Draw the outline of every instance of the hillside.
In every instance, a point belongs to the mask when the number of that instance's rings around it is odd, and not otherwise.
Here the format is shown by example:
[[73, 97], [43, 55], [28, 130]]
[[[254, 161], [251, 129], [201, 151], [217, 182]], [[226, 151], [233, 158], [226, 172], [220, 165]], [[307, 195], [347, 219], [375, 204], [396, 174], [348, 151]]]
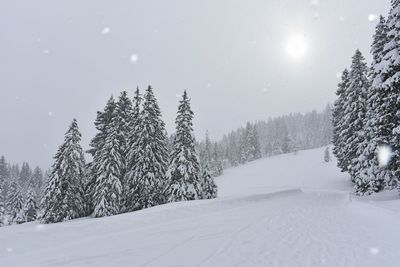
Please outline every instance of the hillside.
[[52, 225], [33, 223], [0, 228], [0, 266], [396, 266], [400, 261], [400, 233], [393, 230], [400, 218], [396, 208], [398, 202], [394, 191], [362, 200], [351, 197], [349, 193], [351, 186], [346, 175], [340, 173], [333, 162], [323, 163], [323, 148], [300, 152], [296, 155], [288, 154], [259, 160], [240, 167], [227, 170], [223, 176], [218, 178], [219, 199], [169, 204], [137, 212], [99, 219], [86, 218]]

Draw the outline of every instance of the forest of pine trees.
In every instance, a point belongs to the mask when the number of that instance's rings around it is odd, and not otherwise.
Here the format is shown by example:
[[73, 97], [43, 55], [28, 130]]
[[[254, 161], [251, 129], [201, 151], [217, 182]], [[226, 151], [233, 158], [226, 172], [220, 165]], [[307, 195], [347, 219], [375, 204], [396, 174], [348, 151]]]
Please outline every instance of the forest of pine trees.
[[65, 134], [64, 141], [54, 157], [54, 163], [46, 176], [38, 166], [33, 172], [27, 163], [23, 164], [21, 169], [16, 165], [7, 164], [3, 156], [0, 161], [0, 225], [29, 222], [39, 219], [44, 223], [55, 223], [85, 216], [101, 217], [134, 211], [170, 202], [217, 198], [218, 190], [214, 178], [222, 175], [225, 168], [242, 164], [268, 156], [327, 145], [331, 137], [331, 109], [328, 105], [323, 113], [293, 114], [254, 123], [248, 122], [244, 127], [232, 132], [218, 142], [211, 140], [207, 131], [203, 140], [197, 143], [193, 130], [193, 114], [189, 96], [185, 90], [179, 103], [175, 124], [176, 132], [168, 136], [159, 106], [152, 87], [150, 85], [143, 93], [137, 88], [131, 101], [126, 91], [121, 92], [118, 98], [110, 97], [102, 111], [98, 111], [94, 125], [97, 131], [86, 152], [91, 156], [92, 161], [86, 162], [77, 120], [73, 120]]
[[36, 167], [33, 171], [27, 162], [24, 162], [20, 168], [18, 164], [10, 164], [3, 155], [0, 158], [0, 226], [14, 224], [18, 224], [35, 220], [37, 219], [39, 211], [39, 203], [44, 190], [44, 186], [48, 178], [48, 174], [43, 172], [42, 168]]
[[[381, 16], [374, 35], [371, 48], [372, 62], [368, 67], [363, 54], [358, 49], [354, 54], [350, 68], [343, 71], [342, 77], [337, 90], [337, 99], [334, 105], [333, 114], [333, 133], [334, 153], [338, 160], [338, 165], [341, 170], [349, 173], [357, 195], [367, 195], [387, 189], [400, 189], [398, 179], [400, 172], [400, 115], [399, 111], [400, 95], [400, 62], [399, 58], [400, 52], [400, 1], [392, 1], [392, 6], [387, 19]], [[392, 151], [388, 162], [379, 161], [381, 154], [387, 151]]]
[[[235, 166], [255, 160], [262, 157], [266, 157], [286, 153], [294, 152], [301, 150], [315, 148], [327, 145], [331, 143], [332, 135], [332, 111], [330, 105], [327, 105], [324, 111], [320, 113], [314, 111], [304, 114], [297, 113], [268, 119], [267, 121], [258, 121], [254, 123], [247, 123], [245, 127], [240, 128], [224, 136], [221, 141], [215, 144], [215, 150], [220, 155], [217, 164], [223, 164], [224, 167]], [[204, 150], [205, 144], [201, 144]]]

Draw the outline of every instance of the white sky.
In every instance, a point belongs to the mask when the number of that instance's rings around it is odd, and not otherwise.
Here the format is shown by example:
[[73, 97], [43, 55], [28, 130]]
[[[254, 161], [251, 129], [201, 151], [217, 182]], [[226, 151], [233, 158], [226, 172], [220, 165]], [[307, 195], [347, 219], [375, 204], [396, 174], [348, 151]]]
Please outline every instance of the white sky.
[[[202, 138], [207, 128], [213, 138], [219, 138], [225, 133], [242, 125], [246, 122], [297, 111], [304, 112], [314, 109], [320, 110], [329, 102], [333, 102], [337, 81], [336, 74], [349, 65], [353, 52], [359, 47], [367, 58], [375, 24], [370, 15], [387, 14], [390, 0], [220, 0], [189, 1], [185, 0], [115, 1], [41, 0], [37, 1], [3, 0], [0, 4], [0, 115], [0, 152], [13, 162], [27, 161], [46, 167], [51, 164], [52, 158], [63, 139], [63, 135], [73, 116], [77, 118], [82, 131], [84, 149], [95, 133], [93, 123], [97, 110], [101, 110], [111, 94], [117, 95], [122, 89], [131, 92], [139, 85], [143, 89], [149, 84], [153, 84], [169, 132], [173, 131], [178, 95], [187, 88], [196, 114], [195, 127], [197, 136]], [[307, 54], [300, 60], [291, 60], [285, 52], [286, 40], [297, 34], [302, 34], [308, 43]]]

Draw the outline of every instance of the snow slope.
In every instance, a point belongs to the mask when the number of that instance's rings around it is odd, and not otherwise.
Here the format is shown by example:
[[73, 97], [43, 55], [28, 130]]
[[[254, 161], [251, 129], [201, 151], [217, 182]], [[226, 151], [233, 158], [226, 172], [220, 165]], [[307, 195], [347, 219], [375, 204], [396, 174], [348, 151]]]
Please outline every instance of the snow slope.
[[[378, 206], [368, 201], [360, 201], [349, 196], [350, 187], [347, 177], [339, 173], [334, 163], [322, 163], [323, 149], [302, 151], [297, 155], [288, 154], [261, 160], [228, 171], [218, 179], [220, 198], [213, 200], [174, 203], [132, 213], [107, 218], [93, 219], [86, 218], [52, 225], [42, 225], [35, 223], [0, 228], [0, 266], [279, 266], [398, 266], [400, 261], [400, 231], [396, 229], [400, 216], [397, 211]], [[391, 205], [397, 201], [391, 200]]]

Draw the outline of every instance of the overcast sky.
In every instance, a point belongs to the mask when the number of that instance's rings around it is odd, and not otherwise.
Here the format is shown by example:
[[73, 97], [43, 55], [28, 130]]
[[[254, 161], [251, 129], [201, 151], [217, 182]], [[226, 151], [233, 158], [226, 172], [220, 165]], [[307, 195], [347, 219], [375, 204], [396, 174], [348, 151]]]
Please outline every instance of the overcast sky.
[[[387, 14], [390, 0], [203, 0], [199, 1], [179, 0], [105, 1], [55, 0], [0, 0], [0, 152], [13, 162], [27, 161], [34, 165], [49, 166], [72, 118], [77, 117], [83, 136], [84, 149], [95, 133], [93, 123], [97, 110], [101, 110], [111, 94], [118, 95], [121, 90], [132, 92], [138, 86], [143, 89], [149, 84], [153, 85], [169, 132], [173, 132], [178, 96], [187, 88], [195, 114], [195, 128], [197, 136], [202, 138], [208, 128], [212, 138], [219, 138], [225, 133], [242, 125], [247, 121], [252, 121], [292, 112], [305, 112], [313, 109], [322, 110], [327, 103], [334, 101], [338, 73], [348, 66], [356, 48], [360, 48], [367, 58], [375, 23], [372, 14]], [[307, 43], [307, 50], [303, 58], [296, 61], [285, 52], [287, 40], [295, 34], [302, 34]]]

